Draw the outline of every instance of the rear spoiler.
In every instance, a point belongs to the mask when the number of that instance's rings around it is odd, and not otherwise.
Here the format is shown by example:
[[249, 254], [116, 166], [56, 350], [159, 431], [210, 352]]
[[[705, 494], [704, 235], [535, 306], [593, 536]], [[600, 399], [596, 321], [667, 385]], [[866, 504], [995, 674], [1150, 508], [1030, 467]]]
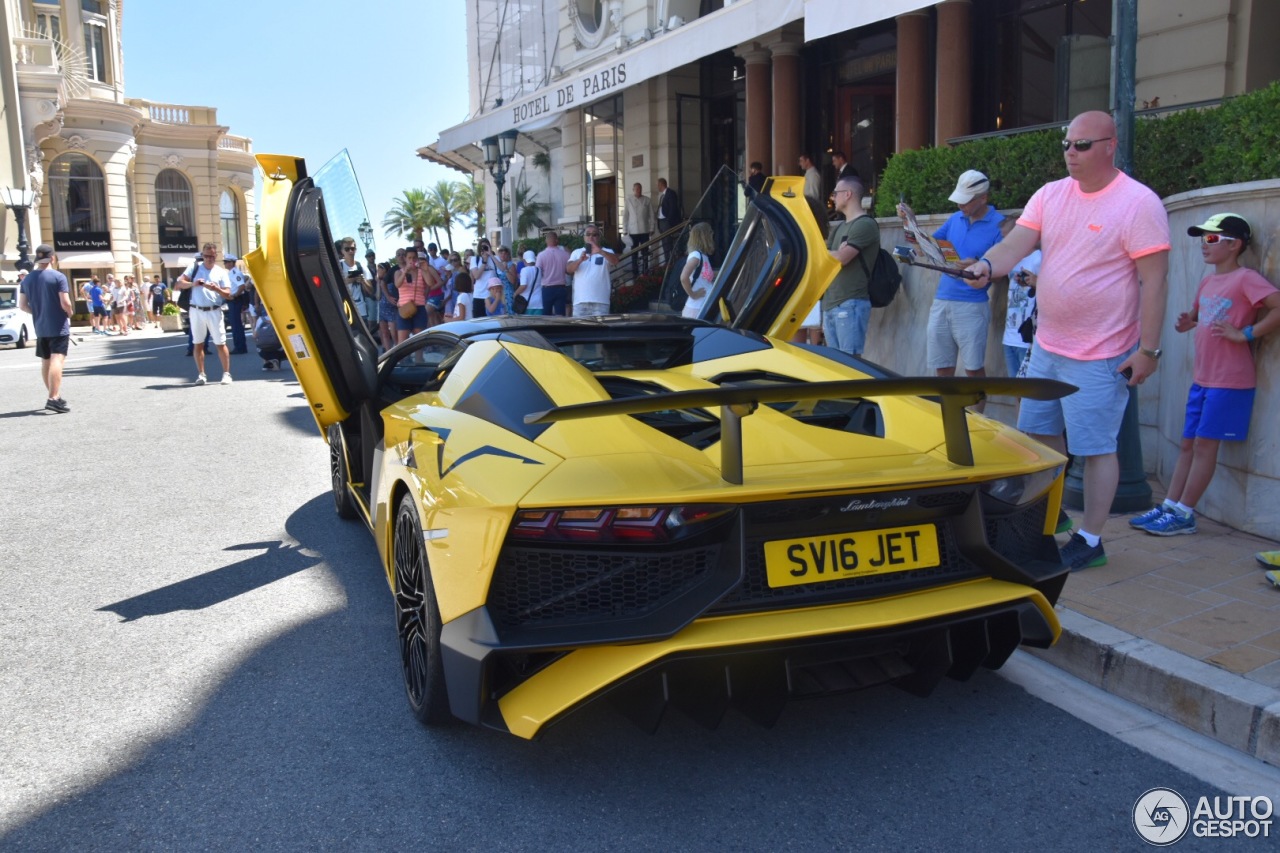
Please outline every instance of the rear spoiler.
[[725, 482], [742, 485], [742, 458], [741, 419], [755, 411], [761, 403], [789, 402], [810, 399], [845, 399], [894, 396], [937, 397], [942, 411], [946, 456], [951, 463], [962, 466], [974, 466], [965, 407], [979, 403], [992, 394], [1042, 400], [1060, 399], [1078, 390], [1075, 386], [1055, 380], [978, 377], [899, 377], [887, 379], [851, 380], [683, 391], [585, 403], [554, 408], [525, 415], [525, 422], [531, 424], [671, 410], [720, 406], [721, 410], [721, 473]]

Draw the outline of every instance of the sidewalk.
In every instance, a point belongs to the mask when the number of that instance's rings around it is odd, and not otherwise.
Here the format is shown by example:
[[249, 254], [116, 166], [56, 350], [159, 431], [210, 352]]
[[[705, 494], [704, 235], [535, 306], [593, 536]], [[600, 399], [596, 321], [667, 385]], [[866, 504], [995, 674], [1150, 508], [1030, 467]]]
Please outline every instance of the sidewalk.
[[[1278, 544], [1199, 517], [1197, 534], [1161, 538], [1127, 527], [1128, 515], [1109, 518], [1103, 533], [1109, 564], [1072, 574], [1057, 605], [1064, 631], [1058, 645], [1037, 655], [1085, 680], [1247, 754], [1280, 767], [1280, 590], [1269, 586], [1253, 553], [1280, 548]], [[1158, 500], [1163, 490], [1153, 481]]]

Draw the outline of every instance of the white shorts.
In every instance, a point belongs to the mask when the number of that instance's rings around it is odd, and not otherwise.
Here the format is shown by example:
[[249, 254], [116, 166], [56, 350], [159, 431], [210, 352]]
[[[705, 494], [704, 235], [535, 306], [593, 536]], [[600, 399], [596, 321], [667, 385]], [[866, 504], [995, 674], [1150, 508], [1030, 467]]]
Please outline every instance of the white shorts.
[[200, 346], [208, 334], [215, 345], [222, 346], [226, 345], [226, 331], [222, 309], [208, 310], [193, 305], [189, 310], [189, 316], [193, 346]]

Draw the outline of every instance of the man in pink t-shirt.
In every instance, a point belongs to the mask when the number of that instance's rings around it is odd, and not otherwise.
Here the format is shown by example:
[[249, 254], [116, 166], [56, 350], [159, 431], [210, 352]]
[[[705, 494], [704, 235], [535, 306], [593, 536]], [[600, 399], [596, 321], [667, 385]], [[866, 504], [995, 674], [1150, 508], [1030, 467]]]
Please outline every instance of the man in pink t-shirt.
[[1081, 524], [1061, 550], [1062, 561], [1073, 570], [1106, 564], [1106, 556], [1099, 535], [1108, 515], [1119, 480], [1117, 437], [1128, 399], [1128, 385], [1139, 385], [1156, 370], [1161, 352], [1159, 346], [1166, 305], [1169, 239], [1168, 218], [1157, 195], [1115, 168], [1116, 126], [1107, 112], [1086, 112], [1072, 120], [1062, 144], [1069, 177], [1043, 186], [1027, 204], [1014, 230], [968, 270], [985, 280], [1003, 275], [1040, 244], [1043, 259], [1037, 287], [1038, 326], [1027, 376], [1060, 379], [1081, 389], [1060, 401], [1022, 401], [1018, 427], [1059, 452], [1069, 451], [1084, 460], [1084, 512]]

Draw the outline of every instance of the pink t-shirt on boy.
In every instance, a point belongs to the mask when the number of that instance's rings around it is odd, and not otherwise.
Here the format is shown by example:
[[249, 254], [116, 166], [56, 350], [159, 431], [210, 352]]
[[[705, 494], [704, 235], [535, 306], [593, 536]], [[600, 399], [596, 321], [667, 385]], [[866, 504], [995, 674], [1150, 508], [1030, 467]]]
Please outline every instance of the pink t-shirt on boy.
[[1079, 360], [1099, 360], [1123, 354], [1138, 342], [1140, 291], [1135, 260], [1171, 248], [1167, 215], [1158, 197], [1150, 189], [1121, 172], [1106, 187], [1094, 193], [1083, 193], [1075, 179], [1069, 177], [1042, 186], [1027, 204], [1017, 224], [1040, 232], [1043, 261], [1037, 285], [1038, 313], [1037, 341], [1044, 350]]
[[1241, 267], [1231, 272], [1206, 276], [1199, 285], [1196, 297], [1198, 324], [1195, 330], [1194, 383], [1207, 388], [1250, 389], [1256, 386], [1256, 370], [1248, 342], [1234, 342], [1212, 333], [1212, 324], [1220, 319], [1239, 329], [1253, 323], [1263, 302], [1276, 291], [1276, 287], [1256, 271]]

